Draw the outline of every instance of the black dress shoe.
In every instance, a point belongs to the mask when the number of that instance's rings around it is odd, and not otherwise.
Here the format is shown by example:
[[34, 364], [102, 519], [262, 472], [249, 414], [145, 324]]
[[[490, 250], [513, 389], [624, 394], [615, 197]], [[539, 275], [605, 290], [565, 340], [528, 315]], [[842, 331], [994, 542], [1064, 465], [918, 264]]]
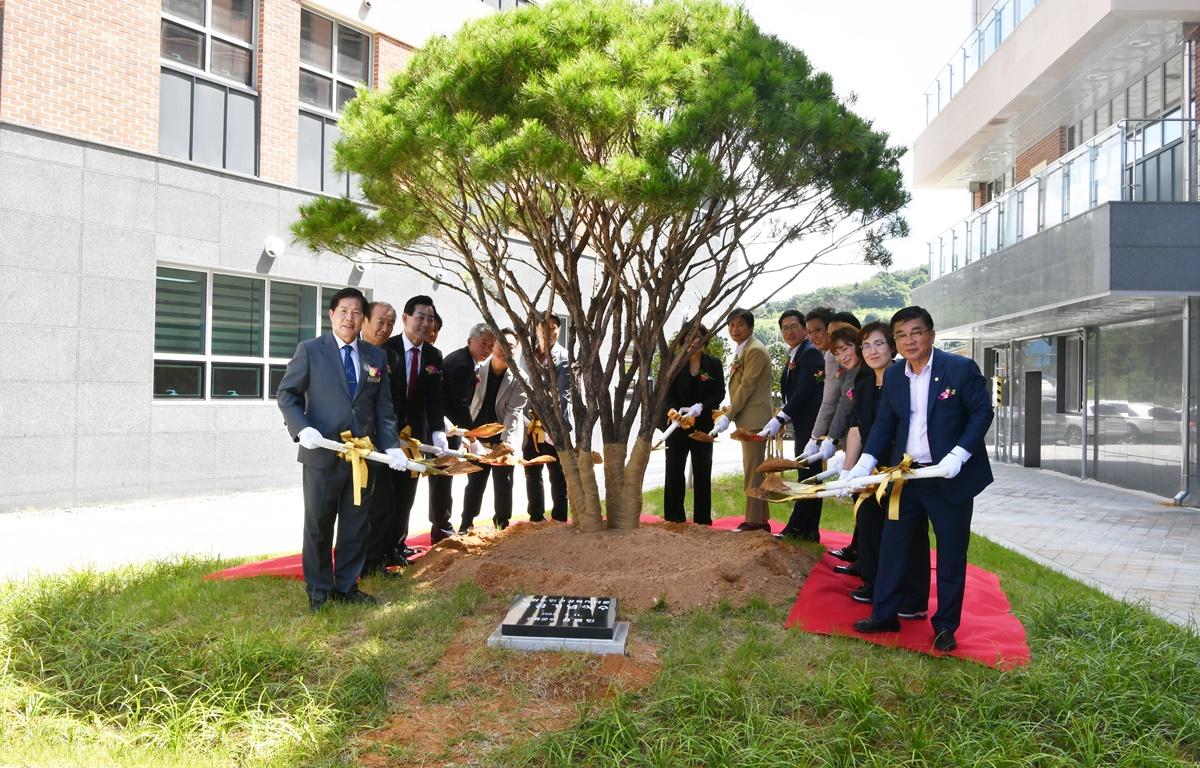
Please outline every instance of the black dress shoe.
[[410, 565], [410, 561], [405, 557], [400, 555], [394, 555], [385, 562], [383, 568], [379, 569], [378, 573], [385, 575], [389, 575], [394, 572], [389, 569], [398, 568], [404, 568]]
[[872, 618], [867, 618], [855, 622], [854, 629], [858, 632], [865, 634], [887, 632], [896, 632], [900, 631], [900, 625], [899, 620], [894, 618], [885, 620]]
[[779, 533], [773, 534], [774, 538], [781, 540], [798, 541], [802, 540], [801, 532], [786, 527]]
[[853, 600], [860, 603], [869, 604], [873, 601], [873, 590], [871, 585], [865, 584], [858, 589], [852, 591], [850, 595]]
[[861, 576], [861, 574], [854, 565], [835, 565], [833, 568], [834, 572], [841, 574], [855, 576]]
[[315, 613], [321, 610], [324, 606], [328, 598], [328, 595], [324, 593], [308, 594], [310, 612]]
[[837, 548], [829, 552], [835, 558], [848, 562], [854, 562], [856, 559], [857, 553], [847, 547]]
[[770, 533], [771, 529], [769, 523], [757, 523], [743, 522], [731, 531], [734, 532], [741, 532], [764, 531]]
[[345, 593], [339, 592], [335, 592], [330, 596], [333, 601], [338, 603], [374, 605], [378, 603], [377, 599], [373, 596], [366, 593], [356, 587]]
[[530, 516], [528, 521], [537, 523], [544, 522], [546, 519], [544, 515]]
[[456, 531], [449, 529], [438, 529], [431, 532], [431, 544], [436, 544], [446, 539], [453, 538], [456, 536]]
[[508, 520], [493, 519], [493, 524], [496, 530], [505, 530], [510, 525]]
[[406, 560], [411, 558], [419, 554], [419, 550], [409, 547], [405, 546], [398, 551], [398, 554]]
[[820, 542], [820, 534], [819, 530], [815, 530], [802, 533], [800, 537], [802, 540], [814, 542]]
[[948, 653], [956, 649], [957, 645], [954, 633], [948, 630], [941, 630], [936, 633], [934, 640], [934, 648], [939, 651]]
[[899, 610], [897, 613], [897, 617], [901, 619], [922, 619], [926, 618], [928, 614], [926, 609], [914, 608], [916, 609]]

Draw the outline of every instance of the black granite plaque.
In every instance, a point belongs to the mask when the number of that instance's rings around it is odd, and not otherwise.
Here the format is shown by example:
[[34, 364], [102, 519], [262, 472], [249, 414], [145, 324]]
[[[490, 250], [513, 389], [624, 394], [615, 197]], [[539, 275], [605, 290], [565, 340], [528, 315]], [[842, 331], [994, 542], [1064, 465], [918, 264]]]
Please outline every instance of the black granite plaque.
[[507, 636], [536, 637], [563, 639], [613, 639], [616, 627], [617, 599], [610, 597], [594, 597], [547, 595], [520, 596], [510, 608], [501, 625], [501, 634]]

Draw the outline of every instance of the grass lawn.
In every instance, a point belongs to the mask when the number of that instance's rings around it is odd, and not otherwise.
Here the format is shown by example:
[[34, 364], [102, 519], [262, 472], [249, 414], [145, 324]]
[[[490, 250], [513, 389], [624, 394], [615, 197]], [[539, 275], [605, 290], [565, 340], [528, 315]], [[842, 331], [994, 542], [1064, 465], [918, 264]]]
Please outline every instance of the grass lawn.
[[[514, 766], [801, 766], [805, 765], [1112, 766], [1196, 765], [1200, 758], [1200, 639], [1139, 607], [1125, 605], [977, 537], [971, 545], [971, 561], [998, 573], [1016, 611], [1027, 627], [1034, 660], [1029, 667], [1003, 673], [964, 661], [932, 658], [846, 639], [810, 635], [781, 628], [786, 609], [763, 603], [736, 610], [722, 605], [676, 617], [650, 611], [634, 617], [636, 635], [658, 644], [664, 670], [650, 688], [581, 706], [575, 725], [478, 755], [478, 765]], [[379, 608], [336, 607], [310, 617], [299, 583], [269, 578], [208, 584], [199, 577], [229, 562], [190, 560], [118, 571], [37, 578], [0, 587], [0, 765], [258, 766], [347, 766], [355, 763], [355, 734], [385, 722], [395, 699], [427, 676], [465, 617], [498, 609], [499, 602], [471, 586], [436, 595], [401, 578], [366, 585], [389, 603]], [[724, 478], [714, 492], [714, 516], [736, 514], [741, 508], [740, 480]], [[826, 505], [825, 527], [847, 530], [851, 520], [846, 505]], [[647, 511], [660, 509], [661, 490], [647, 494]]]

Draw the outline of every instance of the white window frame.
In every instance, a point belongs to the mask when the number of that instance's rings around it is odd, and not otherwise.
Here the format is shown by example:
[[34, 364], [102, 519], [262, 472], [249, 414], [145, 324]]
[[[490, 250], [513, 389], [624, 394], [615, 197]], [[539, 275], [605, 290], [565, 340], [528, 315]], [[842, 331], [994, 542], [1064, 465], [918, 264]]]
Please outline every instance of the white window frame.
[[[337, 119], [341, 114], [337, 107], [338, 96], [337, 91], [338, 83], [348, 85], [356, 89], [360, 86], [370, 89], [374, 78], [374, 37], [371, 33], [307, 6], [301, 6], [301, 14], [308, 13], [321, 18], [332, 23], [331, 64], [332, 71], [326, 71], [300, 60], [299, 66], [300, 70], [332, 81], [330, 110], [326, 110], [311, 104], [299, 101], [299, 93], [297, 97], [301, 111], [309, 112], [315, 115]], [[367, 40], [366, 59], [371, 73], [367, 83], [342, 76], [336, 72], [338, 59], [338, 32], [340, 27], [344, 27], [363, 36]]]
[[[271, 366], [287, 365], [291, 358], [270, 355], [271, 303], [271, 287], [275, 282], [316, 288], [315, 335], [309, 338], [319, 338], [323, 333], [323, 319], [327, 313], [322, 297], [325, 289], [340, 290], [346, 287], [302, 280], [275, 278], [256, 273], [239, 272], [221, 269], [215, 270], [182, 263], [158, 262], [155, 267], [176, 269], [205, 275], [204, 354], [163, 352], [153, 351], [153, 363], [169, 362], [200, 363], [204, 364], [202, 381], [203, 391], [202, 397], [184, 396], [177, 398], [153, 395], [154, 402], [203, 403], [245, 402], [260, 403], [276, 399], [270, 387]], [[216, 275], [261, 280], [264, 284], [264, 298], [261, 354], [256, 356], [213, 355], [212, 351], [213, 291], [214, 279]], [[214, 364], [240, 364], [260, 366], [263, 373], [262, 395], [256, 397], [214, 397], [212, 389], [212, 366]], [[371, 302], [370, 289], [361, 289]]]
[[[191, 75], [198, 75], [222, 85], [228, 85], [249, 94], [258, 95], [258, 91], [253, 85], [257, 71], [258, 59], [257, 45], [258, 35], [258, 17], [259, 5], [267, 0], [254, 0], [254, 5], [251, 15], [251, 26], [250, 41], [244, 41], [217, 31], [211, 24], [213, 0], [204, 0], [205, 24], [199, 25], [193, 21], [176, 16], [160, 8], [160, 18], [200, 33], [204, 36], [204, 68], [199, 68], [163, 57], [161, 53], [161, 27], [160, 31], [160, 61], [163, 66]], [[248, 85], [240, 81], [210, 71], [212, 60], [212, 38], [242, 49], [250, 49], [250, 70], [252, 83]]]

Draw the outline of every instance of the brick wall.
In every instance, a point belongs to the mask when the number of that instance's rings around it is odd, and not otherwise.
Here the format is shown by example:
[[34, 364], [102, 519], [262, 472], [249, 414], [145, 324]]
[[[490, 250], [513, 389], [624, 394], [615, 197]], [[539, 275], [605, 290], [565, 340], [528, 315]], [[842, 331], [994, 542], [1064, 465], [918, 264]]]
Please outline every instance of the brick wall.
[[264, 179], [291, 186], [295, 185], [297, 176], [300, 24], [301, 6], [299, 0], [261, 0], [259, 7], [259, 48], [257, 86], [260, 96], [260, 176]]
[[1067, 130], [1063, 127], [1059, 127], [1048, 134], [1042, 139], [1018, 155], [1016, 162], [1016, 183], [1020, 183], [1031, 175], [1031, 170], [1043, 163], [1048, 163], [1062, 156], [1067, 150]]
[[382, 34], [375, 34], [373, 72], [373, 86], [382, 90], [388, 88], [390, 76], [404, 67], [413, 54], [414, 50], [411, 46]]
[[4, 0], [3, 78], [0, 82], [0, 119], [69, 135], [150, 152], [157, 152], [160, 0]]

